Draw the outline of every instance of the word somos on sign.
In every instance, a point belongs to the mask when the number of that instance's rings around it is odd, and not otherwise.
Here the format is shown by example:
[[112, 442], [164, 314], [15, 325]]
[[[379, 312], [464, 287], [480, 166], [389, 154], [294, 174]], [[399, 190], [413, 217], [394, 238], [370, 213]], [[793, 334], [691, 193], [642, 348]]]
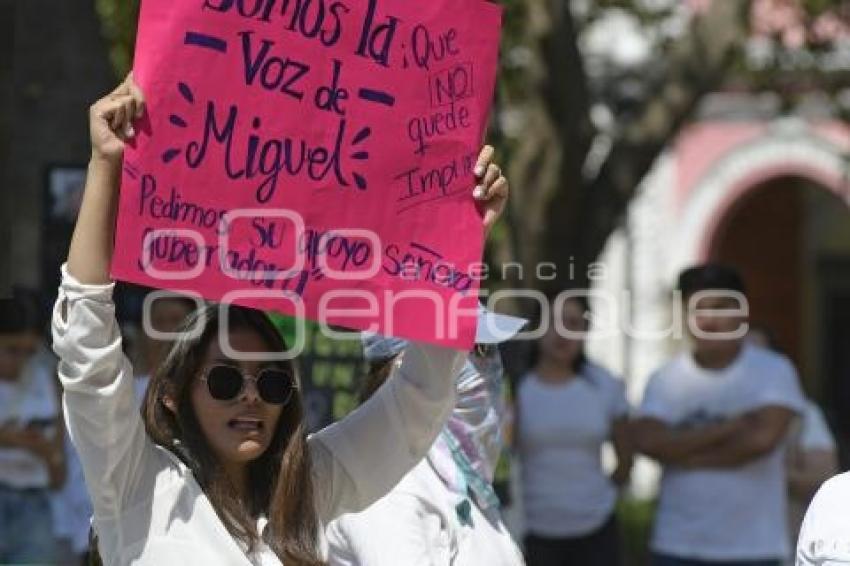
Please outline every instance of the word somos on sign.
[[311, 0], [205, 0], [204, 8], [224, 13], [235, 11], [239, 15], [245, 18], [271, 23], [273, 16], [280, 16], [283, 20], [284, 29], [298, 33], [309, 39], [317, 38], [326, 48], [335, 45], [341, 37], [343, 28], [342, 17], [351, 10], [341, 1]]

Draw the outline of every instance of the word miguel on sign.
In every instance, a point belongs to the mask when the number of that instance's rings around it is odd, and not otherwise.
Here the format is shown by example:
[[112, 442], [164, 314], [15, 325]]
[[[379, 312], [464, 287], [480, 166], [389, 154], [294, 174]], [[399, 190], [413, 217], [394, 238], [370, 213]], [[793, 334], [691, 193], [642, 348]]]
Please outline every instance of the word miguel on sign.
[[[405, 0], [202, 0], [191, 2], [147, 0], [142, 4], [134, 75], [145, 92], [149, 110], [134, 146], [126, 150], [113, 277], [145, 285], [194, 291], [211, 300], [225, 299], [354, 328], [387, 327], [400, 336], [465, 347], [474, 334], [475, 316], [461, 317], [459, 332], [437, 331], [451, 304], [474, 307], [479, 280], [469, 275], [481, 255], [480, 217], [471, 193], [475, 181], [472, 169], [481, 146], [495, 83], [501, 10], [488, 1], [410, 3]], [[378, 306], [373, 321], [347, 314], [358, 307], [356, 299], [341, 299], [334, 313], [326, 318], [318, 312], [324, 294], [353, 289], [372, 295]]]

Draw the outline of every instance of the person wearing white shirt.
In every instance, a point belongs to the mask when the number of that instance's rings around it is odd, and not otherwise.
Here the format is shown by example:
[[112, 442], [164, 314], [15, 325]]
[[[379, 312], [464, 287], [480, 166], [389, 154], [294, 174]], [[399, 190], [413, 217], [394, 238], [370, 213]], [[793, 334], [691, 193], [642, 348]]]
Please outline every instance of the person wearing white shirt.
[[663, 474], [651, 545], [654, 566], [780, 566], [788, 554], [785, 446], [790, 424], [803, 410], [804, 404], [795, 369], [787, 358], [745, 342], [747, 315], [743, 307], [744, 283], [736, 271], [724, 266], [710, 264], [687, 269], [679, 276], [679, 287], [688, 317], [691, 351], [680, 354], [650, 377], [637, 420], [635, 438], [638, 449], [663, 464]]
[[[282, 337], [263, 313], [242, 307], [211, 305], [195, 312], [148, 386], [142, 417], [136, 409], [133, 368], [122, 352], [109, 275], [124, 142], [135, 135], [133, 121], [144, 116], [144, 97], [130, 76], [113, 93], [94, 104], [90, 111], [92, 154], [84, 196], [53, 314], [53, 346], [60, 359], [59, 374], [64, 390], [65, 419], [81, 460], [94, 511], [97, 552], [106, 565], [278, 565], [319, 566], [327, 553], [323, 527], [342, 513], [363, 509], [386, 493], [425, 456], [454, 405], [453, 377], [464, 361], [461, 352], [435, 346], [411, 343], [392, 379], [367, 404], [338, 423], [308, 437], [303, 420], [303, 406], [292, 361], [266, 362], [229, 355], [218, 334], [237, 352], [267, 354], [286, 350]], [[485, 227], [496, 220], [504, 208], [508, 184], [492, 161], [493, 149], [486, 147], [476, 167], [482, 171], [475, 194], [482, 203]]]
[[[327, 528], [331, 566], [524, 566], [523, 556], [502, 521], [498, 499], [492, 486], [495, 467], [502, 450], [501, 432], [504, 422], [501, 357], [495, 344], [513, 336], [526, 321], [493, 313], [482, 309], [475, 349], [455, 378], [457, 401], [449, 421], [423, 461], [402, 479], [390, 493], [360, 513], [343, 515]], [[367, 398], [374, 389], [387, 378], [387, 373], [405, 347], [404, 340], [364, 334], [364, 355], [373, 368], [360, 399]], [[486, 332], [489, 319], [505, 330], [497, 333]]]
[[807, 399], [805, 403], [804, 415], [795, 428], [789, 448], [787, 461], [789, 493], [789, 530], [792, 548], [796, 548], [806, 510], [811, 503], [818, 489], [830, 478], [839, 472], [837, 446], [821, 410], [813, 401]]
[[60, 485], [64, 478], [64, 463], [58, 401], [49, 352], [41, 344], [37, 319], [32, 309], [20, 298], [0, 299], [0, 563], [47, 563], [53, 560], [56, 542], [50, 513], [50, 490]]
[[[805, 512], [816, 492], [826, 480], [838, 473], [838, 456], [836, 444], [822, 411], [813, 400], [806, 398], [803, 414], [793, 423], [789, 437], [786, 461], [786, 467], [788, 482], [788, 527], [792, 550], [796, 548], [797, 541]], [[773, 335], [768, 328], [761, 326], [751, 326], [747, 336], [748, 340], [757, 345], [782, 353]], [[789, 564], [794, 564], [794, 552], [791, 553]]]
[[850, 566], [850, 530], [847, 525], [850, 519], [850, 473], [843, 473], [825, 482], [815, 496], [805, 515], [796, 548], [796, 566]]
[[[552, 323], [538, 346], [538, 358], [534, 368], [520, 382], [517, 398], [517, 448], [521, 460], [523, 504], [527, 531], [525, 545], [529, 566], [566, 566], [577, 564], [588, 566], [617, 566], [620, 562], [620, 538], [614, 514], [619, 487], [628, 481], [633, 460], [628, 434], [628, 408], [623, 382], [585, 358], [583, 335], [589, 328], [587, 301], [576, 297], [565, 300], [561, 315], [562, 328]], [[611, 477], [602, 469], [601, 454], [603, 444], [613, 440], [617, 464]]]
[[[81, 462], [70, 438], [66, 432], [65, 447], [66, 479], [61, 489], [54, 493], [51, 502], [55, 534], [65, 546], [57, 551], [69, 555], [79, 556], [78, 564], [88, 564], [87, 556], [91, 531], [92, 505], [87, 491]], [[177, 294], [165, 294], [149, 302], [150, 311], [148, 319], [154, 331], [164, 333], [176, 333], [184, 319], [190, 315], [196, 307], [194, 300], [188, 297]], [[139, 407], [143, 403], [151, 373], [164, 361], [171, 343], [166, 340], [155, 339], [147, 332], [143, 330], [139, 341], [140, 351], [136, 357], [137, 368], [145, 372], [136, 375], [133, 382], [135, 396]], [[124, 345], [127, 346], [126, 331], [124, 337]]]

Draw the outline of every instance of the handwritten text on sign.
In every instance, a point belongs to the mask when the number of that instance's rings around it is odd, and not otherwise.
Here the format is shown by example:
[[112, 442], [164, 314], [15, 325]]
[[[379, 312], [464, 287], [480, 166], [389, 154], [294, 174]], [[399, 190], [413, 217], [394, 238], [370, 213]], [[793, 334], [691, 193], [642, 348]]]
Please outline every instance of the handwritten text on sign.
[[481, 143], [495, 81], [500, 9], [485, 0], [180, 0], [144, 0], [134, 72], [147, 97], [149, 112], [136, 145], [126, 152], [113, 276], [136, 283], [196, 292], [212, 300], [225, 300], [356, 328], [464, 347], [472, 342], [482, 240], [480, 216], [470, 193], [475, 182], [472, 172]]

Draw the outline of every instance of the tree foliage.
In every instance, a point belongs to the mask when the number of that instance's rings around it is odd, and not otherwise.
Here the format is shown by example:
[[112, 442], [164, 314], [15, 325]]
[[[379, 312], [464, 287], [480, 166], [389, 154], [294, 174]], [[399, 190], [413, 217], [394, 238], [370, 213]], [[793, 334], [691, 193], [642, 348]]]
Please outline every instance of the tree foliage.
[[94, 0], [96, 9], [101, 20], [103, 33], [110, 46], [110, 58], [118, 77], [123, 77], [130, 70], [132, 61], [140, 3], [140, 0]]
[[[661, 151], [691, 118], [706, 94], [726, 89], [757, 92], [771, 89], [785, 101], [786, 111], [791, 111], [797, 99], [818, 90], [836, 99], [835, 109], [841, 110], [840, 95], [848, 80], [850, 3], [821, 0], [610, 0], [561, 2], [553, 0], [508, 0], [498, 124], [504, 135], [502, 145], [508, 152], [508, 170], [516, 191], [504, 240], [495, 252], [502, 259], [519, 259], [528, 274], [539, 261], [553, 261], [559, 268], [553, 287], [580, 286], [587, 282], [585, 267], [599, 255], [612, 231], [621, 224], [628, 203]], [[510, 280], [511, 285], [542, 285], [541, 282]], [[787, 11], [783, 18], [769, 18], [782, 8]]]

